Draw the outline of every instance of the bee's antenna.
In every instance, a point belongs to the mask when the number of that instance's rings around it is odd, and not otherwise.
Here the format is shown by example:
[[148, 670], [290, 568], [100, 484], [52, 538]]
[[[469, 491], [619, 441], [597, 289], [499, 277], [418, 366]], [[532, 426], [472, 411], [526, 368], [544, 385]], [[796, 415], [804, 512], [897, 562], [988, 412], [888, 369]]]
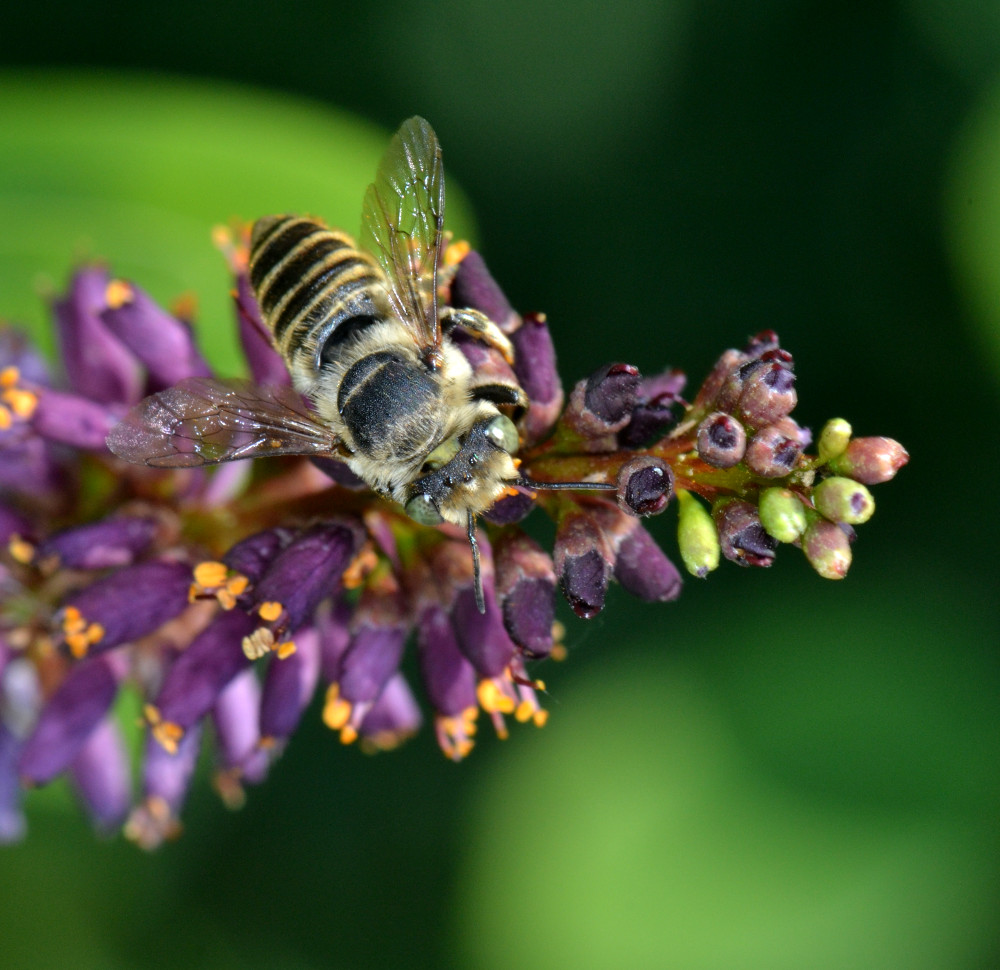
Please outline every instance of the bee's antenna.
[[475, 531], [475, 519], [470, 509], [467, 514], [467, 533], [472, 553], [474, 572], [474, 590], [477, 609], [483, 615], [486, 611], [481, 576], [480, 553]]
[[522, 477], [511, 484], [520, 485], [535, 490], [558, 490], [562, 489], [581, 490], [594, 490], [617, 491], [617, 485], [610, 483], [588, 482], [543, 482], [530, 479], [526, 477]]

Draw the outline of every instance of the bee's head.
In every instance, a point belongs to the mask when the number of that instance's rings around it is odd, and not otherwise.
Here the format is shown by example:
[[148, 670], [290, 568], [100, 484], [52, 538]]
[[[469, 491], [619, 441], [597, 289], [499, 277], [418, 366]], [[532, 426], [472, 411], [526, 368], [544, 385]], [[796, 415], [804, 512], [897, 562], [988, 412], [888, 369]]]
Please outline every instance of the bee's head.
[[501, 413], [495, 413], [477, 421], [467, 432], [455, 434], [446, 439], [430, 453], [424, 463], [427, 472], [410, 484], [404, 508], [408, 515], [421, 524], [435, 525], [445, 521], [464, 526], [470, 513], [474, 516], [489, 508], [502, 492], [506, 484], [519, 478], [512, 457], [518, 446], [518, 432], [512, 421]]

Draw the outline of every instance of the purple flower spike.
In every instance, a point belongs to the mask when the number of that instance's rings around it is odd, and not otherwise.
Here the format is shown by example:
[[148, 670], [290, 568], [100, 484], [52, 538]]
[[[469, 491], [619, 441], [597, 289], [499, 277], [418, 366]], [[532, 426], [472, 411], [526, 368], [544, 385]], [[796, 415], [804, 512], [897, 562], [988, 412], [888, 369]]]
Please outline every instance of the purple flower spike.
[[23, 839], [26, 829], [26, 823], [21, 807], [21, 789], [18, 777], [17, 766], [23, 742], [0, 720], [0, 844], [9, 844]]
[[615, 579], [630, 593], [647, 602], [663, 602], [677, 599], [682, 590], [682, 581], [679, 571], [645, 529], [639, 524], [620, 542], [614, 568]]
[[148, 373], [147, 393], [152, 393], [166, 388], [188, 377], [205, 377], [211, 374], [210, 368], [196, 346], [189, 326], [161, 308], [140, 288], [132, 284], [113, 280], [106, 288], [107, 306], [98, 314], [106, 329], [120, 340], [145, 366]]
[[495, 548], [496, 570], [496, 590], [502, 609], [505, 626], [513, 641], [532, 657], [546, 656], [551, 652], [553, 641], [552, 627], [554, 622], [556, 576], [551, 557], [536, 542], [526, 535], [515, 533], [500, 540]]
[[260, 732], [265, 743], [284, 740], [290, 737], [297, 727], [304, 711], [311, 699], [319, 677], [320, 667], [320, 645], [319, 636], [315, 629], [305, 628], [294, 635], [295, 652], [284, 659], [273, 659], [268, 668], [264, 683], [260, 709]]
[[543, 315], [525, 315], [523, 323], [510, 337], [515, 355], [514, 371], [519, 383], [531, 401], [528, 413], [521, 419], [521, 432], [526, 443], [534, 442], [546, 436], [555, 424], [562, 410], [564, 399], [564, 393], [556, 365], [556, 356], [551, 334]]
[[75, 569], [99, 569], [129, 565], [151, 545], [157, 528], [155, 519], [120, 515], [87, 525], [65, 530], [50, 537], [37, 548], [35, 560], [47, 568], [62, 566]]
[[360, 728], [362, 743], [378, 750], [391, 750], [418, 731], [423, 721], [419, 706], [404, 676], [398, 672], [388, 682], [362, 722]]
[[489, 272], [481, 255], [473, 249], [464, 258], [458, 266], [451, 288], [451, 304], [458, 308], [469, 308], [479, 310], [499, 326], [502, 331], [509, 334], [518, 327], [519, 318], [502, 291]]
[[124, 405], [98, 403], [77, 394], [41, 388], [38, 392], [38, 403], [31, 420], [33, 429], [41, 436], [51, 441], [90, 451], [106, 452], [106, 437], [111, 430], [124, 416], [125, 410]]
[[119, 684], [125, 672], [126, 658], [116, 654], [106, 654], [80, 662], [69, 674], [43, 708], [37, 724], [28, 739], [20, 756], [19, 773], [28, 782], [37, 785], [45, 784], [62, 771], [74, 760], [91, 733], [105, 716], [115, 698]]
[[190, 567], [180, 562], [157, 560], [127, 567], [73, 594], [59, 612], [63, 638], [73, 655], [78, 658], [134, 641], [150, 633], [183, 611], [188, 605], [188, 594], [191, 582]]
[[97, 829], [102, 832], [110, 833], [125, 821], [131, 805], [131, 773], [127, 754], [120, 730], [113, 716], [106, 716], [90, 734], [70, 766], [70, 770], [75, 786]]
[[448, 614], [439, 604], [430, 604], [421, 611], [417, 626], [417, 637], [422, 677], [430, 701], [438, 715], [449, 718], [458, 717], [467, 710], [476, 708], [476, 671], [459, 649], [457, 637]]
[[71, 389], [97, 403], [135, 403], [142, 396], [143, 378], [137, 358], [105, 327], [100, 315], [107, 306], [108, 275], [102, 268], [88, 268], [74, 275], [68, 297], [53, 304], [60, 340], [62, 357]]
[[179, 813], [187, 794], [197, 762], [200, 745], [200, 727], [188, 732], [180, 743], [175, 754], [168, 753], [153, 737], [147, 740], [144, 762], [144, 802], [130, 814], [124, 830], [127, 837], [146, 850], [157, 848], [164, 840], [174, 838], [180, 833]]
[[255, 621], [239, 608], [218, 613], [206, 628], [198, 635], [169, 668], [154, 706], [147, 708], [147, 716], [151, 722], [153, 736], [167, 749], [176, 749], [177, 743], [187, 730], [207, 714], [227, 685], [251, 663], [243, 652], [242, 641], [253, 629]]

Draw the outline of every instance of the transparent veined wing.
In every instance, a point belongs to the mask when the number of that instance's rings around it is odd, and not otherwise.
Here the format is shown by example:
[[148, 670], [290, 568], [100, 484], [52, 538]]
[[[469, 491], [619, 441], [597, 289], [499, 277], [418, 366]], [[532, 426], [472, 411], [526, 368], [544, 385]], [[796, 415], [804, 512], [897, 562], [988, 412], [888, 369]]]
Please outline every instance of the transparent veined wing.
[[415, 116], [405, 122], [393, 138], [366, 193], [362, 215], [361, 243], [379, 262], [388, 279], [390, 304], [395, 314], [408, 326], [418, 345], [430, 358], [439, 347], [441, 341], [437, 302], [437, 278], [444, 224], [444, 179], [441, 149], [434, 131], [424, 119]]
[[243, 380], [223, 381], [207, 378], [189, 378], [140, 402], [113, 428], [106, 441], [111, 452], [126, 460], [161, 468], [192, 467], [241, 459], [285, 455], [338, 455], [339, 440], [335, 433], [312, 415], [300, 395], [289, 387], [261, 386]]

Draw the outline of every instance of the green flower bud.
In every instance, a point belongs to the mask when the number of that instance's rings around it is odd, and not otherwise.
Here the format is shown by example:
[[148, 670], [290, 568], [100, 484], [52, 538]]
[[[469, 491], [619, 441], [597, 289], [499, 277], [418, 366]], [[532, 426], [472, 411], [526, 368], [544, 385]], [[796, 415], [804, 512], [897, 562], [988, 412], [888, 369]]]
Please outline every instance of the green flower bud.
[[848, 446], [852, 432], [852, 427], [846, 420], [838, 418], [828, 420], [821, 432], [817, 445], [818, 457], [824, 463], [844, 453]]
[[834, 522], [824, 519], [816, 519], [808, 527], [803, 537], [802, 547], [808, 561], [815, 571], [825, 579], [841, 579], [845, 577], [850, 566], [852, 557], [848, 535]]
[[816, 508], [825, 517], [835, 522], [844, 522], [854, 525], [864, 523], [873, 515], [875, 508], [874, 500], [869, 490], [862, 484], [850, 478], [835, 476], [824, 480], [813, 490], [813, 501]]
[[806, 530], [808, 523], [805, 507], [796, 494], [788, 489], [774, 487], [762, 490], [759, 501], [759, 513], [762, 525], [771, 536], [781, 542], [790, 543], [799, 539]]
[[682, 559], [689, 573], [699, 578], [704, 578], [711, 571], [718, 567], [720, 558], [720, 544], [717, 529], [709, 512], [699, 500], [687, 490], [678, 490], [677, 495], [679, 506], [678, 543]]

